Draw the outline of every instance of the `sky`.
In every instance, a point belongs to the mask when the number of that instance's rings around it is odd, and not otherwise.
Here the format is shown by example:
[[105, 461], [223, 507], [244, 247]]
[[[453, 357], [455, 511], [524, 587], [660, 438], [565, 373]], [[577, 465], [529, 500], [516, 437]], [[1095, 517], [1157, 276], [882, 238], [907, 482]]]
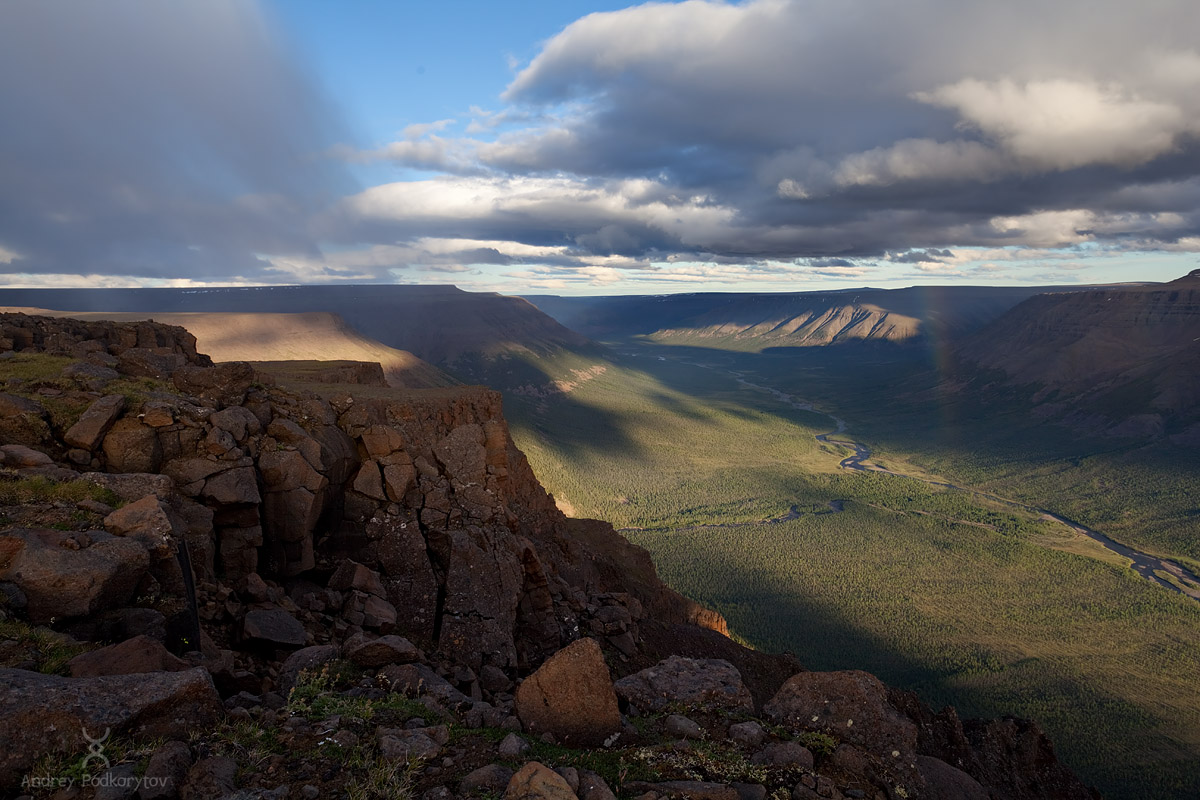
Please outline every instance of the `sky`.
[[6, 0], [0, 4], [0, 286], [173, 286], [320, 283], [453, 283], [465, 289], [508, 293], [627, 294], [708, 291], [795, 291], [925, 284], [1050, 284], [1172, 280], [1200, 266], [1200, 5], [1192, 0], [1009, 0], [745, 0], [641, 4], [576, 0], [407, 2], [295, 0]]

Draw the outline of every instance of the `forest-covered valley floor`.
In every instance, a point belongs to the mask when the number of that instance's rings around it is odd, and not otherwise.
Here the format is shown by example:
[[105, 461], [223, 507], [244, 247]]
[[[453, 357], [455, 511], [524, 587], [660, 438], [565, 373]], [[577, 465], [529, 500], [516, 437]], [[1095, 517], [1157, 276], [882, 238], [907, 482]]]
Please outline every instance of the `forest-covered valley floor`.
[[846, 438], [868, 443], [873, 462], [898, 472], [940, 478], [1061, 513], [1132, 546], [1197, 567], [1197, 515], [1189, 503], [1200, 470], [1190, 454], [1109, 441], [1088, 441], [1066, 430], [1037, 425], [1014, 397], [950, 395], [921, 361], [888, 352], [811, 348], [809, 352], [740, 353], [635, 340], [614, 343], [608, 360], [568, 355], [537, 362], [537, 372], [572, 384], [564, 391], [508, 393], [514, 435], [542, 481], [570, 514], [607, 519], [651, 552], [668, 584], [724, 613], [736, 635], [760, 649], [793, 651], [811, 669], [864, 668], [937, 704], [954, 704], [964, 716], [1016, 715], [1035, 719], [1049, 731], [1063, 759], [1110, 797], [1187, 796], [1200, 790], [1200, 603], [1138, 578], [1120, 558], [1036, 514], [900, 476], [839, 469], [849, 449], [814, 437], [832, 430], [829, 417], [739, 382], [738, 378], [807, 400], [847, 421]]

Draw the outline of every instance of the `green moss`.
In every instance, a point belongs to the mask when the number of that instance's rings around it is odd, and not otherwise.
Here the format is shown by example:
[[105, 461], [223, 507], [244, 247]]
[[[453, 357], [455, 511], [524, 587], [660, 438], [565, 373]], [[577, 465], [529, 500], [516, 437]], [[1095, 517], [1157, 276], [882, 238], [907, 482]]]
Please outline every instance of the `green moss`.
[[13, 471], [0, 471], [0, 504], [9, 505], [38, 502], [65, 502], [76, 503], [86, 500], [94, 500], [116, 508], [122, 503], [120, 497], [110, 490], [89, 481], [79, 480], [61, 482], [42, 476], [20, 477]]

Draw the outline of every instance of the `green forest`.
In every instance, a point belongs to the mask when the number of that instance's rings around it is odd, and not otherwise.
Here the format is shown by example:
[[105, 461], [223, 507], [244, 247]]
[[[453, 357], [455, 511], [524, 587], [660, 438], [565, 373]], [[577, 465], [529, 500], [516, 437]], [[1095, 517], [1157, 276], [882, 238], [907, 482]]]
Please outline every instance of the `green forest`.
[[835, 428], [833, 419], [763, 389], [775, 388], [848, 421], [845, 437], [869, 444], [874, 463], [1053, 510], [1151, 552], [1195, 558], [1194, 467], [1170, 470], [1154, 453], [1082, 441], [1068, 432], [1039, 430], [1015, 403], [973, 408], [959, 397], [932, 402], [911, 362], [839, 368], [828, 352], [772, 354], [735, 353], [622, 341], [605, 357], [540, 359], [537, 374], [566, 380], [589, 369], [591, 377], [558, 394], [505, 393], [514, 435], [542, 481], [569, 514], [608, 520], [651, 553], [668, 584], [725, 614], [736, 635], [759, 649], [794, 652], [810, 669], [866, 668], [893, 684], [916, 691], [935, 708], [952, 703], [963, 716], [1020, 716], [1035, 719], [1049, 732], [1062, 758], [1109, 797], [1149, 797], [1200, 792], [1200, 694], [1193, 679], [1200, 671], [1200, 604], [1138, 578], [1122, 558], [1055, 522], [1008, 504], [899, 476], [838, 469], [849, 450], [814, 438]]

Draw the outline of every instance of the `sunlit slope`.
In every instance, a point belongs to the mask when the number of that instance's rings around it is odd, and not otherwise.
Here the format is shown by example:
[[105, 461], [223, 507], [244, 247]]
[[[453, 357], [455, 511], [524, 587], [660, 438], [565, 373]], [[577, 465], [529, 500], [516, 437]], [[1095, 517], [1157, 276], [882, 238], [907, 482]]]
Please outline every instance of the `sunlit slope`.
[[454, 385], [457, 381], [409, 352], [389, 347], [359, 334], [335, 314], [319, 312], [289, 314], [273, 313], [165, 312], [69, 312], [38, 309], [21, 309], [27, 313], [90, 319], [138, 320], [151, 318], [158, 322], [184, 327], [197, 338], [197, 349], [218, 361], [363, 361], [380, 363], [389, 386], [409, 388], [427, 388]]
[[1038, 295], [1020, 304], [972, 337], [959, 352], [963, 360], [1002, 372], [1012, 384], [1026, 385], [1040, 417], [1061, 420], [1075, 428], [1118, 436], [1141, 438], [1173, 437], [1190, 447], [1200, 444], [1200, 274], [1200, 270], [1166, 284], [1138, 287], [1109, 287], [1063, 295]]
[[807, 347], [856, 342], [909, 344], [958, 336], [982, 326], [1030, 296], [1056, 287], [915, 287], [897, 290], [861, 289], [827, 292], [772, 293], [703, 293], [655, 296], [584, 297], [530, 296], [530, 301], [568, 327], [595, 338], [645, 336], [659, 342], [755, 352], [772, 347]]
[[403, 349], [440, 368], [452, 368], [460, 358], [512, 354], [543, 354], [593, 346], [588, 339], [562, 326], [523, 299], [486, 292], [466, 292], [451, 285], [338, 285], [323, 286], [219, 287], [200, 289], [0, 289], [0, 305], [26, 306], [80, 311], [177, 313], [182, 312], [301, 313], [322, 311], [336, 314], [355, 331], [389, 347]]
[[518, 386], [506, 394], [506, 408], [517, 444], [526, 452], [536, 472], [563, 506], [577, 515], [605, 519], [622, 528], [757, 520], [786, 514], [793, 504], [828, 503], [823, 494], [814, 494], [806, 474], [836, 467], [836, 459], [823, 457], [813, 434], [821, 432], [828, 419], [791, 408], [764, 395], [749, 403], [744, 395], [751, 393], [731, 377], [685, 365], [656, 362], [653, 374], [637, 358], [621, 357], [607, 361], [562, 354], [558, 359], [538, 361], [540, 371], [559, 377], [543, 383]]

